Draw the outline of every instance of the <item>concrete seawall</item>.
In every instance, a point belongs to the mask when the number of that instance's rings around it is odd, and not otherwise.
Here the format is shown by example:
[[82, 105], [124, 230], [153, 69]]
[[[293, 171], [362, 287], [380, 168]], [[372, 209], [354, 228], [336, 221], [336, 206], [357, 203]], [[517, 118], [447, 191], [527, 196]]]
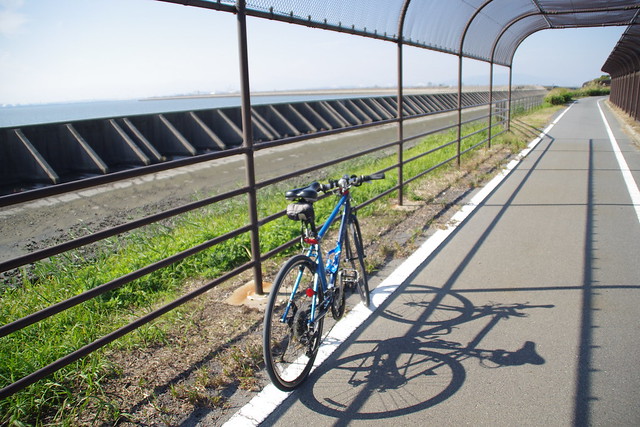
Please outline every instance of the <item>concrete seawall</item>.
[[[16, 128], [0, 128], [0, 196], [46, 186], [58, 184], [187, 157], [239, 147], [242, 143], [240, 106], [204, 110], [109, 118], [25, 126]], [[263, 105], [256, 105], [252, 109], [254, 144], [297, 136], [391, 120], [396, 117], [397, 102], [394, 96], [373, 96], [356, 98]], [[454, 110], [457, 106], [457, 93], [412, 94], [404, 97], [404, 114], [407, 118]], [[468, 107], [488, 103], [489, 92], [463, 92], [462, 105]], [[513, 92], [514, 98], [543, 94], [542, 90], [521, 90]], [[507, 92], [499, 91], [493, 93], [494, 101], [506, 100]]]

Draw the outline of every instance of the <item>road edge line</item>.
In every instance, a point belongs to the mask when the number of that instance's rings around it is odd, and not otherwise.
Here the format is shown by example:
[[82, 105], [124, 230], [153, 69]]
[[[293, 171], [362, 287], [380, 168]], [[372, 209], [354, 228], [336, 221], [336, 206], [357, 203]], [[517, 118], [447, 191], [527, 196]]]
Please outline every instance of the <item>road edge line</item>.
[[629, 195], [633, 206], [635, 210], [638, 221], [640, 224], [640, 191], [621, 150], [602, 108], [601, 105], [602, 99], [596, 103], [603, 121], [616, 159], [624, 180]]
[[[440, 246], [475, 210], [546, 136], [573, 105], [571, 104], [533, 140], [526, 147], [477, 193], [453, 215], [447, 228], [437, 231], [430, 237], [410, 256], [403, 262], [370, 293], [371, 300], [370, 307], [366, 307], [362, 304], [358, 304], [343, 319], [336, 323], [324, 340], [318, 351], [312, 372], [330, 356], [349, 336], [372, 315], [376, 308], [383, 304], [408, 278], [413, 272], [437, 250]], [[232, 416], [223, 426], [228, 427], [236, 427], [257, 426], [267, 418], [292, 392], [284, 392], [278, 389], [273, 384], [269, 384]]]

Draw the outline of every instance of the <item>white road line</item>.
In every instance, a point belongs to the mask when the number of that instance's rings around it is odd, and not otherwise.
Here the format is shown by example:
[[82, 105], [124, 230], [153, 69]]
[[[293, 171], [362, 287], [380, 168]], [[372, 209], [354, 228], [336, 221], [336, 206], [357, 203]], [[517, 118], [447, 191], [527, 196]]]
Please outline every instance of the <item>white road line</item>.
[[640, 222], [640, 191], [637, 184], [634, 179], [632, 174], [615, 137], [600, 105], [601, 101], [598, 101], [597, 105], [608, 134], [610, 142], [623, 177], [625, 183], [637, 216], [638, 221]]
[[[360, 303], [346, 316], [336, 324], [325, 338], [319, 350], [314, 365], [314, 369], [327, 359], [387, 298], [395, 292], [398, 288], [464, 221], [498, 186], [511, 172], [536, 146], [571, 107], [571, 106], [560, 115], [535, 139], [511, 162], [451, 218], [450, 225], [445, 230], [439, 230], [423, 243], [420, 248], [409, 257], [371, 292], [371, 303], [369, 309]], [[224, 427], [236, 427], [257, 426], [269, 416], [291, 393], [278, 390], [273, 384], [269, 384], [225, 423]]]

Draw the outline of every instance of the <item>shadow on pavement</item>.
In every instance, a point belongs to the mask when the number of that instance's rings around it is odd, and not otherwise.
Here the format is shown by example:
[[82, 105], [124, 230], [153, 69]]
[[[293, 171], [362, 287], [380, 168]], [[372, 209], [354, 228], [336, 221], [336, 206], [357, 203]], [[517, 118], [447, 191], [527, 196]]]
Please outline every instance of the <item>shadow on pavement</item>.
[[[381, 314], [400, 322], [406, 322], [417, 326], [408, 333], [395, 338], [379, 340], [358, 340], [353, 343], [366, 349], [360, 353], [334, 357], [312, 374], [299, 397], [300, 401], [313, 411], [336, 419], [336, 425], [345, 425], [351, 420], [370, 420], [389, 419], [426, 409], [444, 401], [457, 392], [463, 385], [466, 375], [462, 362], [467, 359], [476, 359], [484, 368], [499, 368], [526, 365], [540, 365], [545, 363], [544, 358], [537, 353], [534, 342], [525, 341], [520, 348], [513, 350], [480, 348], [479, 343], [497, 324], [506, 319], [526, 317], [529, 310], [554, 307], [553, 305], [497, 304], [475, 306], [466, 298], [458, 293], [420, 285], [410, 285], [403, 293], [419, 292], [422, 296], [422, 303], [396, 301], [395, 307], [401, 307], [403, 314], [386, 310]], [[485, 321], [484, 327], [467, 344], [448, 336], [454, 331], [476, 321]]]

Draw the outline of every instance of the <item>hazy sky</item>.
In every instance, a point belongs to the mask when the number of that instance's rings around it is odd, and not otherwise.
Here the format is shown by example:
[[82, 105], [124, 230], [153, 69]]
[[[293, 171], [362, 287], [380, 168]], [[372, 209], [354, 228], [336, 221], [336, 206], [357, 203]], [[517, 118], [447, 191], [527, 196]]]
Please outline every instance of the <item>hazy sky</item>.
[[[239, 89], [236, 17], [232, 14], [148, 0], [0, 0], [0, 105], [57, 102], [100, 99], [128, 99], [164, 95], [234, 91]], [[248, 19], [251, 89], [255, 91], [341, 87], [396, 86], [396, 46], [392, 43], [259, 19]], [[515, 84], [536, 84], [574, 86], [601, 75], [600, 69], [624, 31], [624, 27], [541, 31], [527, 38], [516, 53], [513, 66]], [[457, 83], [457, 57], [427, 50], [407, 47], [405, 51], [405, 86]], [[489, 65], [480, 61], [464, 60], [464, 81], [468, 84], [488, 84]], [[505, 67], [496, 67], [496, 84], [507, 83]]]

